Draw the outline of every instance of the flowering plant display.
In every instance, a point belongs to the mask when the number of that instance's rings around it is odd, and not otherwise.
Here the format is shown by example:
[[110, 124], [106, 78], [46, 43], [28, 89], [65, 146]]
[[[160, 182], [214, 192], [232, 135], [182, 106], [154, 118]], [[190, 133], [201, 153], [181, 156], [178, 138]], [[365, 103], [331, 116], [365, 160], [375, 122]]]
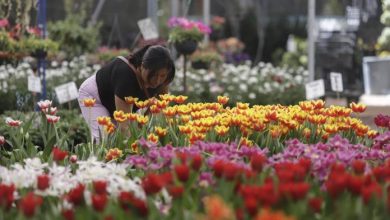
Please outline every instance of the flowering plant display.
[[[304, 86], [307, 81], [308, 73], [302, 68], [294, 69], [290, 69], [286, 67], [275, 67], [271, 64], [267, 63], [260, 63], [252, 67], [250, 62], [241, 65], [223, 64], [217, 69], [213, 69], [209, 71], [191, 69], [187, 71], [188, 89], [188, 93], [189, 101], [194, 102], [213, 102], [215, 96], [222, 95], [230, 97], [231, 103], [244, 102], [254, 104], [275, 104], [277, 103], [285, 105], [295, 104], [305, 99]], [[181, 74], [182, 69], [177, 69], [178, 73], [170, 88], [173, 94], [180, 94], [181, 90], [181, 85], [183, 74]]]
[[169, 34], [169, 42], [176, 43], [180, 43], [186, 41], [193, 41], [198, 42], [202, 40], [204, 35], [207, 35], [211, 33], [211, 29], [206, 25], [201, 22], [188, 20], [187, 18], [181, 17], [171, 17], [168, 22], [168, 27], [172, 29], [171, 30]]
[[214, 63], [218, 65], [222, 63], [223, 61], [223, 59], [221, 55], [215, 51], [200, 50], [191, 55], [191, 58], [190, 58], [193, 63], [196, 62], [200, 62], [209, 64]]
[[[226, 107], [230, 97], [220, 96], [213, 103], [186, 103], [187, 96], [162, 95], [159, 99], [139, 100], [129, 96], [125, 99], [131, 110], [135, 105], [142, 110], [136, 113], [114, 112], [114, 121], [109, 117], [97, 117], [98, 122], [104, 135], [98, 144], [92, 142], [71, 146], [66, 141], [66, 136], [57, 130], [56, 125], [61, 119], [51, 101], [47, 100], [38, 102], [40, 121], [35, 118], [25, 121], [14, 118], [7, 118], [4, 123], [8, 131], [0, 137], [1, 164], [0, 169], [0, 216], [5, 219], [32, 218], [96, 219], [100, 218], [121, 219], [127, 218], [162, 219], [312, 219], [318, 216], [325, 219], [349, 219], [358, 217], [385, 219], [389, 214], [390, 197], [387, 193], [387, 181], [390, 171], [390, 144], [389, 115], [378, 115], [374, 121], [380, 130], [373, 130], [354, 117], [366, 110], [366, 106], [354, 102], [348, 107], [331, 106], [327, 108], [322, 100], [303, 101], [293, 106], [272, 105], [264, 106], [239, 103], [232, 107]], [[39, 124], [45, 139], [43, 147], [31, 145], [29, 131], [33, 121]], [[132, 135], [124, 137], [117, 128], [118, 123], [127, 123]], [[86, 98], [85, 103], [91, 109], [95, 104], [95, 100]], [[143, 114], [145, 108], [150, 108], [150, 115]]]

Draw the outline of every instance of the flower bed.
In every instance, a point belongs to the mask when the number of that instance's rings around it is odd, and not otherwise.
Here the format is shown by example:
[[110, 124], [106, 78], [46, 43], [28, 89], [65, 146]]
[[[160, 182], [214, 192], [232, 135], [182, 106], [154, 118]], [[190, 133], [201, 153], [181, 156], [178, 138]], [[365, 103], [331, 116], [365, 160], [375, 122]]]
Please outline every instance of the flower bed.
[[[217, 95], [224, 95], [230, 97], [230, 105], [239, 102], [244, 102], [262, 105], [278, 103], [284, 105], [296, 104], [305, 99], [305, 93], [304, 86], [307, 81], [308, 72], [301, 68], [295, 70], [285, 68], [275, 67], [270, 64], [260, 63], [251, 68], [251, 63], [248, 63], [236, 66], [232, 64], [223, 64], [219, 70], [208, 71], [191, 69], [187, 71], [187, 80], [189, 100], [193, 102], [210, 102], [214, 101]], [[183, 76], [182, 70], [178, 69], [175, 79], [170, 89], [173, 94], [180, 94], [183, 90], [182, 86]]]
[[[332, 106], [326, 109], [322, 100], [300, 102], [294, 106], [273, 105], [269, 106], [251, 106], [246, 103], [237, 103], [235, 107], [225, 107], [229, 97], [218, 97], [218, 103], [184, 103], [188, 97], [165, 95], [156, 100], [139, 101], [130, 97], [126, 98], [130, 109], [135, 105], [141, 109], [136, 113], [114, 112], [116, 123], [128, 123], [132, 136], [123, 136], [109, 117], [101, 117], [97, 119], [105, 135], [98, 144], [90, 142], [71, 147], [66, 141], [66, 135], [56, 127], [61, 120], [51, 101], [38, 102], [41, 113], [25, 121], [8, 118], [5, 123], [7, 136], [0, 136], [1, 157], [0, 176], [0, 217], [5, 219], [28, 218], [100, 219], [122, 219], [126, 218], [169, 219], [348, 219], [356, 218], [371, 219], [385, 219], [389, 216], [390, 198], [388, 191], [388, 180], [390, 176], [390, 116], [378, 115], [375, 119], [377, 130], [371, 129], [353, 116], [364, 111], [366, 107], [352, 102], [349, 108]], [[29, 137], [29, 130], [34, 119], [42, 131], [43, 146], [34, 146]], [[93, 108], [94, 99], [86, 99], [85, 104]], [[144, 115], [147, 106], [150, 110], [150, 115]]]

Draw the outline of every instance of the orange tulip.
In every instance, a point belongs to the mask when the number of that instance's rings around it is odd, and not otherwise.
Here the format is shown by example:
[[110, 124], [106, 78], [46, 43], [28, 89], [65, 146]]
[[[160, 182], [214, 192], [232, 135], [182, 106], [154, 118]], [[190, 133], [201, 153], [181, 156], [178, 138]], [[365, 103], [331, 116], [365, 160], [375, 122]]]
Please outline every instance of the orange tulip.
[[236, 102], [238, 103], [236, 105], [238, 109], [240, 109], [244, 110], [249, 108], [249, 103]]
[[152, 133], [150, 133], [147, 138], [147, 140], [153, 143], [157, 143], [159, 139], [158, 136]]
[[234, 216], [234, 212], [232, 210], [224, 201], [224, 200], [217, 195], [213, 195], [211, 196], [206, 196], [203, 200], [206, 212], [206, 219], [209, 220], [231, 219], [233, 219], [232, 216]]
[[363, 104], [357, 104], [354, 102], [353, 101], [350, 105], [350, 109], [351, 108], [353, 112], [357, 113], [361, 113], [365, 111], [367, 107], [367, 106]]
[[332, 134], [337, 132], [338, 131], [338, 127], [332, 124], [325, 124], [324, 127], [324, 129], [327, 133]]
[[278, 119], [278, 115], [276, 111], [268, 111], [265, 116], [266, 118], [267, 119], [271, 121], [276, 121]]
[[186, 115], [182, 115], [181, 117], [181, 121], [184, 123], [186, 123], [190, 121], [191, 117], [192, 116]]
[[267, 208], [265, 208], [260, 210], [262, 211], [253, 219], [256, 220], [271, 220], [269, 219], [278, 220], [295, 220], [295, 218], [290, 216], [287, 216], [284, 212], [280, 211], [271, 211]]
[[194, 132], [189, 135], [189, 140], [191, 144], [193, 144], [197, 141], [201, 140], [205, 140], [204, 139], [206, 135], [202, 133], [194, 133]]
[[320, 109], [324, 107], [325, 106], [325, 102], [322, 100], [312, 100], [311, 102], [315, 110], [316, 109]]
[[169, 103], [168, 101], [164, 100], [158, 100], [156, 104], [158, 108], [159, 107], [161, 109], [163, 109], [167, 107]]
[[141, 101], [135, 102], [135, 105], [140, 109], [148, 107], [150, 102], [148, 101], [150, 100], [144, 100], [146, 101]]
[[164, 95], [159, 95], [159, 96], [161, 99], [169, 102], [174, 101], [175, 97], [175, 96], [167, 94], [162, 94]]
[[128, 97], [125, 97], [125, 102], [130, 105], [131, 105], [135, 104], [138, 100], [138, 98], [134, 97], [130, 97], [132, 96]]
[[134, 113], [127, 113], [126, 116], [129, 121], [136, 121], [137, 120], [138, 114]]
[[310, 101], [303, 101], [299, 102], [299, 104], [300, 108], [304, 111], [310, 111], [314, 109], [314, 107]]
[[311, 130], [308, 128], [304, 128], [302, 132], [304, 137], [308, 139], [310, 138], [311, 134]]
[[121, 123], [126, 121], [127, 119], [127, 118], [126, 114], [122, 111], [114, 111], [114, 115], [113, 113], [114, 118], [116, 121]]
[[167, 129], [166, 129], [159, 127], [155, 127], [155, 131], [156, 133], [160, 138], [166, 136], [167, 132]]
[[177, 109], [177, 113], [181, 115], [186, 115], [191, 113], [191, 108], [190, 108], [187, 106], [178, 106]]
[[165, 109], [164, 108], [163, 112], [166, 117], [172, 117], [176, 115], [176, 108], [174, 107], [169, 107]]
[[99, 116], [98, 118], [97, 116], [97, 121], [99, 125], [109, 125], [107, 124], [111, 123], [111, 118], [108, 116]]
[[106, 132], [106, 133], [111, 134], [115, 131], [115, 125], [114, 124], [110, 122], [109, 124], [104, 127], [104, 128]]
[[145, 125], [149, 120], [148, 116], [144, 116], [138, 115], [137, 118], [137, 122], [141, 125]]
[[214, 128], [216, 132], [219, 136], [223, 136], [227, 134], [229, 130], [229, 127], [223, 126], [217, 126]]
[[240, 146], [244, 146], [251, 147], [255, 144], [252, 143], [254, 142], [244, 137], [242, 137], [240, 141]]
[[378, 134], [378, 132], [374, 130], [371, 130], [367, 132], [367, 136], [372, 139], [376, 137]]
[[160, 113], [161, 110], [160, 109], [157, 105], [153, 105], [150, 107], [150, 111], [152, 114], [156, 114]]
[[189, 126], [185, 126], [179, 125], [178, 127], [180, 132], [184, 134], [190, 134], [192, 130], [193, 129]]
[[138, 153], [139, 153], [139, 148], [137, 140], [136, 142], [132, 143], [130, 147], [131, 148], [131, 152]]
[[96, 99], [92, 98], [87, 98], [83, 100], [83, 103], [85, 107], [93, 107], [95, 104], [96, 103]]
[[114, 149], [110, 149], [107, 153], [105, 158], [107, 162], [108, 161], [114, 160], [119, 158], [123, 155], [122, 150], [121, 150], [117, 148], [112, 148]]
[[221, 105], [225, 105], [229, 100], [229, 97], [225, 96], [217, 96], [217, 99], [218, 103], [223, 104]]
[[185, 96], [179, 95], [180, 96], [176, 96], [174, 99], [174, 102], [178, 103], [176, 104], [181, 104], [185, 102], [188, 98], [189, 97]]

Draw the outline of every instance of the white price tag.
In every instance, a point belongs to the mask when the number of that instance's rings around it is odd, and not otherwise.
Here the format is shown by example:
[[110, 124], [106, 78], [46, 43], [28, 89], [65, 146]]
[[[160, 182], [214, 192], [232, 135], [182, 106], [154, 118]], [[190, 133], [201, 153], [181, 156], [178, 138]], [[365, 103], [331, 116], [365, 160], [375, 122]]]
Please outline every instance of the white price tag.
[[55, 87], [55, 92], [58, 100], [60, 104], [62, 104], [78, 98], [78, 90], [76, 85], [75, 82], [68, 82], [70, 83], [63, 84], [59, 86]]
[[325, 91], [324, 80], [322, 79], [318, 79], [320, 80], [313, 81], [305, 85], [306, 93], [306, 99], [309, 100], [321, 97], [325, 95]]
[[159, 36], [156, 25], [154, 23], [150, 18], [146, 18], [146, 19], [139, 20], [137, 23], [139, 28], [144, 39], [147, 40], [157, 39]]
[[331, 87], [332, 91], [338, 92], [342, 92], [343, 91], [343, 87], [342, 74], [340, 73], [332, 72], [330, 73]]
[[42, 89], [40, 77], [32, 75], [31, 75], [29, 76], [28, 77], [28, 91], [32, 92], [41, 93], [42, 91]]

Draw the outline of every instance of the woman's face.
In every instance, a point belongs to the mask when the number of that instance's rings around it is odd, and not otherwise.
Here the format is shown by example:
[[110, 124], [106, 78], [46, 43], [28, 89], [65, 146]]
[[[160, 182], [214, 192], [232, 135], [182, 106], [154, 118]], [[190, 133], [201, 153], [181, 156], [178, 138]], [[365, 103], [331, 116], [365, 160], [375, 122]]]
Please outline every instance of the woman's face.
[[155, 74], [155, 75], [150, 78], [148, 77], [149, 75], [149, 70], [146, 69], [142, 67], [141, 70], [141, 74], [146, 87], [149, 88], [156, 88], [161, 85], [165, 82], [168, 76], [168, 70], [165, 68], [158, 70]]

